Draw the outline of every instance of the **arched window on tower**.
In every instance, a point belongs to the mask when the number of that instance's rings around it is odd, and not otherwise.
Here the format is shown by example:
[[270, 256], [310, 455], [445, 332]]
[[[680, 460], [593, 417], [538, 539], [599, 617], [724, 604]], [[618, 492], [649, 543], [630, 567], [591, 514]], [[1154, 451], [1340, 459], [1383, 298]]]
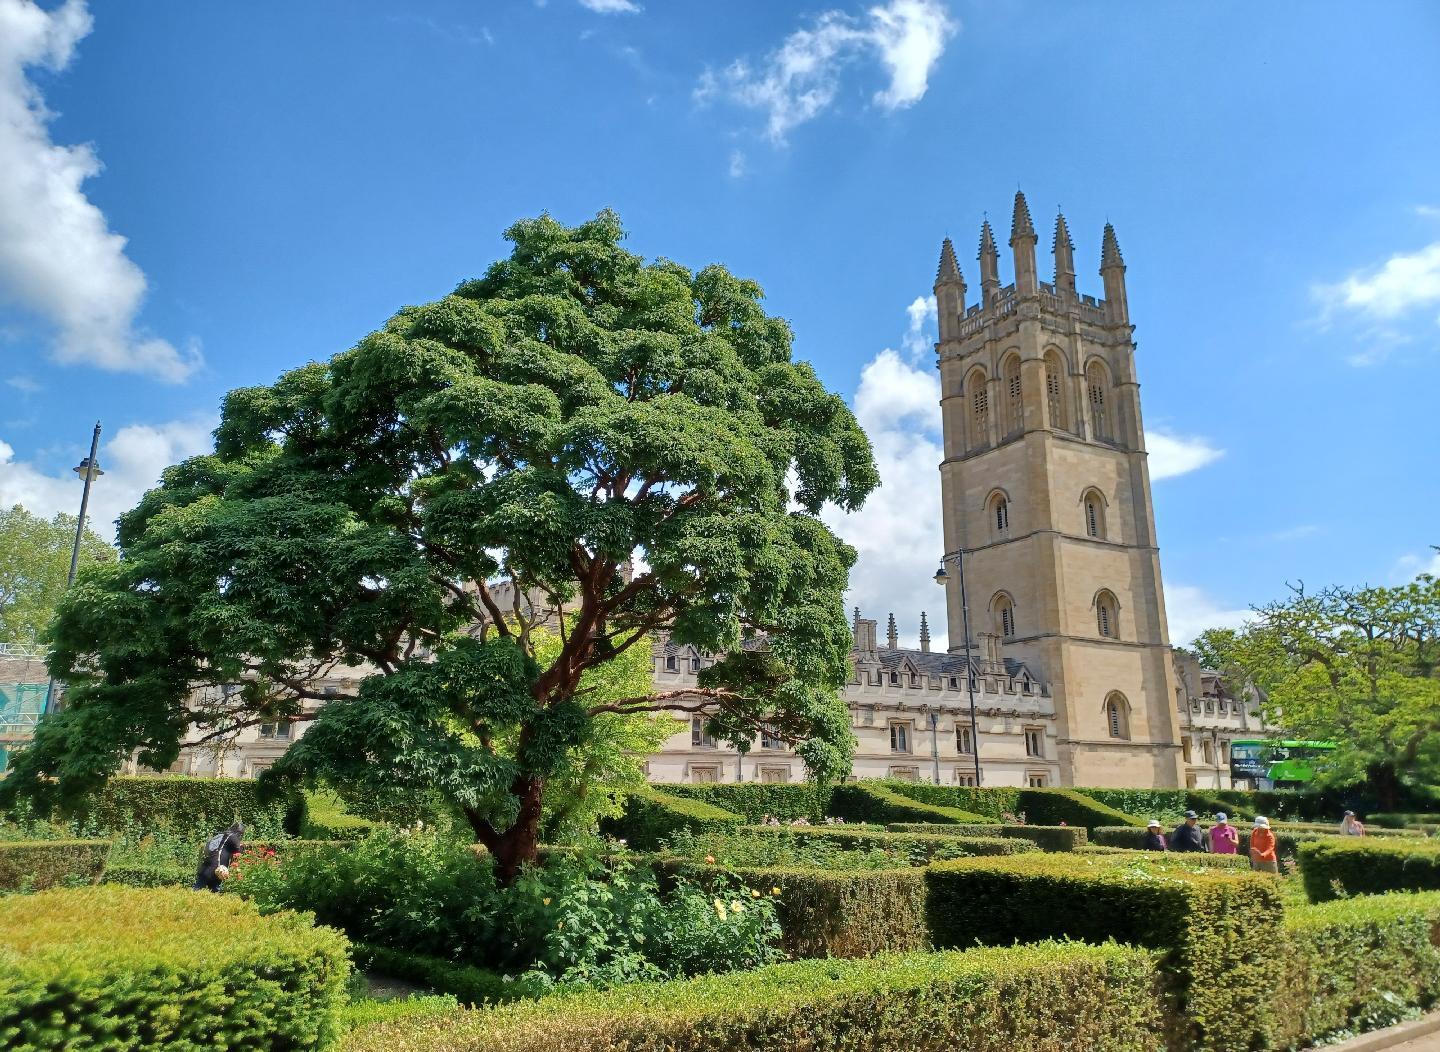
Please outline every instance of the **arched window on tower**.
[[1104, 707], [1104, 714], [1109, 736], [1116, 739], [1126, 740], [1130, 739], [1129, 718], [1129, 706], [1123, 695], [1118, 692], [1112, 692], [1106, 699]]
[[1099, 539], [1105, 539], [1106, 535], [1104, 500], [1098, 490], [1090, 489], [1085, 492], [1082, 498], [1082, 505], [1087, 536]]
[[1095, 602], [1097, 625], [1097, 629], [1100, 636], [1108, 638], [1118, 638], [1118, 604], [1113, 594], [1107, 590], [1103, 590], [1097, 594]]
[[992, 604], [995, 628], [999, 635], [1004, 639], [1013, 639], [1016, 633], [1014, 604], [1008, 595], [1000, 593], [995, 598]]
[[990, 442], [989, 419], [988, 384], [984, 371], [977, 369], [971, 373], [966, 385], [970, 424], [969, 431], [969, 449], [982, 448]]
[[1020, 357], [1012, 354], [1006, 361], [1003, 367], [1003, 376], [1005, 388], [1005, 432], [1007, 437], [1023, 430], [1023, 399]]
[[1087, 370], [1087, 385], [1093, 437], [1107, 441], [1113, 440], [1110, 399], [1110, 382], [1104, 366], [1098, 362], [1092, 362]]
[[1063, 361], [1057, 352], [1050, 350], [1045, 357], [1046, 395], [1050, 428], [1061, 430], [1068, 430], [1066, 409], [1064, 368]]
[[994, 535], [997, 539], [1001, 539], [1009, 535], [1010, 520], [1009, 503], [1004, 493], [998, 491], [993, 494], [988, 502], [988, 515]]

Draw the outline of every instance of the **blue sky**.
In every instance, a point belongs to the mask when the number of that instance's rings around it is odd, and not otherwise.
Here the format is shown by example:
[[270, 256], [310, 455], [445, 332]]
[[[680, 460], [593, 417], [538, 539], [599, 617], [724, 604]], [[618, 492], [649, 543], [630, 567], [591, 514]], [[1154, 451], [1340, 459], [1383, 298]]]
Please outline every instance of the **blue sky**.
[[836, 524], [861, 550], [854, 599], [879, 616], [893, 608], [912, 638], [919, 610], [943, 605], [929, 577], [940, 548], [932, 318], [924, 312], [942, 236], [953, 236], [973, 289], [978, 226], [986, 210], [1006, 238], [1013, 191], [1021, 185], [1045, 234], [1061, 203], [1075, 237], [1082, 292], [1098, 293], [1099, 232], [1112, 220], [1126, 257], [1171, 626], [1178, 638], [1282, 593], [1286, 582], [1391, 582], [1436, 563], [1440, 268], [1440, 8], [1430, 2], [1182, 5], [901, 0], [806, 5], [577, 0], [384, 4], [344, 0], [293, 5], [0, 3], [0, 500], [47, 513], [78, 503], [73, 467], [98, 417], [106, 426], [96, 520], [102, 525], [138, 497], [165, 464], [203, 448], [223, 392], [346, 348], [404, 304], [437, 298], [505, 252], [501, 230], [544, 209], [569, 222], [616, 207], [638, 252], [700, 266], [716, 260], [759, 281], [827, 382], [853, 399], [876, 443], [886, 484], [864, 513]]

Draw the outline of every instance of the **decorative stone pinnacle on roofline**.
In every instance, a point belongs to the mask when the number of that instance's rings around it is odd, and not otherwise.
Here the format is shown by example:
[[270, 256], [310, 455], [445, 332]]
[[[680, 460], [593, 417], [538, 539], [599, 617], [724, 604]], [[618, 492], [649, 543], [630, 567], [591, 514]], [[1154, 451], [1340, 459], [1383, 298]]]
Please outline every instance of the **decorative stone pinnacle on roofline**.
[[1027, 202], [1022, 191], [1017, 190], [1015, 197], [1012, 224], [1011, 243], [1013, 247], [1016, 238], [1027, 237], [1035, 239], [1036, 235]]
[[919, 643], [921, 652], [929, 652], [931, 640], [925, 611], [921, 611], [920, 616]]
[[893, 612], [888, 615], [887, 636], [887, 645], [890, 650], [898, 649], [898, 632], [895, 617]]
[[948, 237], [944, 239], [936, 278], [936, 285], [951, 282], [959, 282], [963, 284], [963, 276], [958, 265], [951, 240]]
[[987, 257], [999, 257], [991, 226], [986, 218], [982, 223], [978, 257], [983, 264]]
[[1122, 257], [1113, 225], [1107, 222], [1104, 229], [1102, 247], [1101, 270], [1113, 266], [1124, 267], [1124, 261]]

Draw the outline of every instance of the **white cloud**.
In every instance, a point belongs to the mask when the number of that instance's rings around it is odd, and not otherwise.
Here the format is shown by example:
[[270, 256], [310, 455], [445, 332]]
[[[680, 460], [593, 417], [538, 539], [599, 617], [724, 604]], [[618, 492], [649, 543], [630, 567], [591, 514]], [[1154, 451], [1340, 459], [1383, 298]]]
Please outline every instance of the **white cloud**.
[[820, 14], [809, 27], [796, 30], [757, 67], [739, 58], [718, 74], [706, 69], [695, 91], [696, 101], [705, 102], [720, 94], [743, 106], [766, 113], [766, 134], [774, 143], [784, 143], [790, 131], [831, 108], [839, 92], [842, 70], [866, 58], [878, 61], [888, 75], [888, 84], [874, 93], [873, 102], [888, 111], [913, 105], [926, 94], [929, 76], [958, 26], [940, 0], [888, 0], [859, 18], [834, 9]]
[[729, 173], [732, 178], [740, 178], [744, 176], [747, 170], [746, 156], [743, 151], [736, 149], [731, 151], [729, 161]]
[[635, 3], [631, 0], [579, 0], [581, 6], [595, 13], [604, 14], [632, 14], [639, 13], [642, 9], [639, 4]]
[[1440, 218], [1440, 206], [1422, 204], [1415, 206], [1414, 210], [1420, 217], [1435, 219]]
[[[829, 507], [824, 516], [831, 527], [859, 553], [851, 576], [848, 602], [861, 608], [863, 616], [878, 618], [883, 633], [887, 613], [896, 613], [904, 645], [916, 645], [920, 610], [928, 610], [933, 649], [944, 651], [947, 645], [944, 591], [931, 581], [943, 551], [938, 464], [942, 458], [939, 374], [928, 364], [917, 365], [898, 352], [887, 347], [864, 367], [854, 402], [857, 417], [870, 438], [882, 482], [860, 511], [846, 514]], [[925, 296], [907, 308], [913, 333], [934, 313], [915, 309]]]
[[1249, 609], [1225, 608], [1199, 586], [1167, 584], [1164, 588], [1169, 634], [1172, 645], [1189, 646], [1202, 631], [1212, 628], [1238, 628], [1253, 615]]
[[[156, 425], [128, 425], [102, 443], [97, 457], [105, 474], [93, 484], [89, 514], [90, 526], [100, 535], [113, 539], [115, 518], [135, 505], [146, 490], [155, 485], [165, 467], [210, 449], [214, 419], [176, 420]], [[82, 486], [68, 463], [59, 475], [51, 475], [27, 461], [15, 461], [13, 447], [0, 440], [0, 508], [19, 504], [36, 514], [48, 518], [59, 512], [78, 514]], [[88, 450], [88, 446], [73, 458], [75, 464]]]
[[935, 332], [926, 326], [933, 326], [937, 321], [937, 307], [934, 295], [924, 295], [916, 298], [906, 309], [909, 319], [909, 327], [903, 341], [913, 363], [927, 350], [933, 350], [935, 342]]
[[1212, 463], [1224, 455], [1225, 450], [1214, 447], [1209, 440], [1201, 437], [1180, 435], [1156, 428], [1147, 428], [1145, 435], [1151, 481], [1183, 475]]
[[1413, 253], [1397, 253], [1378, 266], [1355, 271], [1338, 283], [1318, 286], [1314, 292], [1328, 318], [1341, 309], [1380, 323], [1395, 321], [1415, 309], [1440, 304], [1440, 242], [1435, 242]]
[[183, 350], [137, 330], [136, 319], [148, 287], [144, 272], [125, 255], [126, 238], [110, 230], [105, 215], [85, 197], [81, 184], [101, 171], [101, 163], [91, 145], [60, 146], [49, 139], [49, 112], [39, 91], [26, 75], [31, 67], [60, 71], [68, 65], [78, 42], [88, 34], [93, 24], [83, 0], [70, 0], [48, 11], [27, 0], [0, 0], [0, 185], [0, 290], [22, 307], [48, 319], [57, 328], [52, 353], [58, 363], [91, 365], [106, 370], [144, 373], [178, 383], [200, 366], [199, 352], [192, 347]]
[[40, 384], [31, 377], [21, 374], [17, 374], [6, 379], [6, 384], [26, 394], [38, 393], [42, 389]]
[[1440, 577], [1440, 550], [1433, 550], [1426, 555], [1409, 554], [1401, 557], [1392, 569], [1391, 576], [1394, 583], [1403, 584], [1414, 580], [1418, 575], [1423, 574]]

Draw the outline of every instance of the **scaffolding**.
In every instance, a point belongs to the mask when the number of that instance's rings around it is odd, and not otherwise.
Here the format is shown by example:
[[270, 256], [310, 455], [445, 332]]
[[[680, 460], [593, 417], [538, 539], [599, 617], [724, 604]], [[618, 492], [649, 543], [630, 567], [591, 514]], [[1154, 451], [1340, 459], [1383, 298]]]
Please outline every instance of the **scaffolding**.
[[0, 683], [0, 773], [6, 769], [10, 752], [30, 741], [45, 710], [45, 703], [48, 687], [47, 683]]

